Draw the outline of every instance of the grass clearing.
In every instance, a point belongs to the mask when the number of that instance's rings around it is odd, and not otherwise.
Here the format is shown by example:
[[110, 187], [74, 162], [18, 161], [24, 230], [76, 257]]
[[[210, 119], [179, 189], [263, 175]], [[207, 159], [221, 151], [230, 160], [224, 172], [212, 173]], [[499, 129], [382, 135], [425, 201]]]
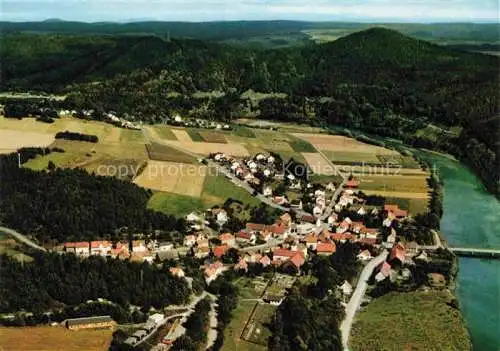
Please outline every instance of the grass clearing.
[[249, 128], [242, 126], [234, 126], [233, 129], [232, 133], [233, 135], [242, 137], [247, 138], [256, 138], [256, 136], [254, 132]]
[[253, 313], [248, 322], [242, 334], [245, 340], [266, 347], [268, 343], [268, 339], [272, 334], [272, 333], [267, 326], [271, 321], [271, 319], [277, 307], [267, 304], [262, 303], [258, 303], [255, 308]]
[[202, 165], [191, 165], [179, 163], [159, 161], [154, 161], [150, 160], [143, 172], [139, 176], [135, 178], [134, 182], [140, 186], [151, 189], [160, 191], [173, 193], [195, 197], [199, 197], [203, 190], [205, 177], [207, 172], [207, 167]]
[[171, 162], [186, 163], [190, 164], [197, 163], [197, 160], [192, 156], [182, 152], [175, 148], [163, 144], [154, 143], [150, 144], [147, 144], [146, 147], [150, 160]]
[[14, 152], [18, 149], [24, 147], [46, 147], [55, 141], [54, 135], [40, 133], [36, 132], [0, 129], [0, 153], [9, 153]]
[[211, 170], [206, 176], [201, 197], [202, 201], [209, 207], [219, 204], [219, 205], [225, 202], [229, 198], [243, 202], [244, 204], [248, 204], [252, 206], [257, 206], [261, 203], [244, 189], [239, 187], [223, 176], [217, 176], [215, 170]]
[[22, 248], [16, 240], [8, 238], [4, 238], [3, 234], [0, 232], [0, 254], [4, 254], [17, 260], [21, 262], [29, 262], [34, 261], [32, 257], [27, 255], [23, 252]]
[[155, 125], [157, 126], [152, 127], [157, 134], [161, 139], [172, 140], [178, 140], [172, 129], [167, 126], [159, 125]]
[[305, 140], [297, 139], [295, 140], [290, 141], [290, 144], [293, 150], [300, 153], [316, 153], [317, 151], [312, 144]]
[[227, 142], [226, 138], [225, 138], [224, 134], [218, 132], [212, 131], [198, 131], [199, 135], [202, 137], [205, 142], [214, 143], [219, 143], [226, 144]]
[[153, 210], [180, 217], [183, 217], [188, 214], [194, 211], [201, 211], [205, 208], [200, 198], [172, 193], [162, 192], [155, 192], [148, 202], [148, 208], [153, 209]]
[[[350, 342], [350, 349], [355, 351], [382, 350], [394, 350], [394, 346], [398, 345], [400, 350], [420, 350], [424, 351], [437, 350], [470, 350], [471, 347], [466, 326], [460, 311], [448, 305], [452, 299], [452, 295], [444, 291], [431, 291], [427, 292], [390, 293], [373, 301], [358, 314], [353, 325]], [[390, 330], [390, 332], [381, 334], [381, 330]]]
[[201, 134], [197, 130], [189, 129], [188, 128], [187, 133], [193, 142], [203, 142], [205, 141]]
[[331, 165], [329, 161], [324, 158], [322, 154], [318, 153], [302, 153], [302, 155], [305, 159], [309, 167], [313, 172], [315, 174], [329, 175], [333, 175], [337, 174], [336, 168]]
[[363, 175], [358, 177], [360, 181], [359, 189], [364, 190], [371, 190], [392, 191], [405, 192], [426, 193], [429, 191], [426, 176], [402, 176], [398, 175], [374, 176], [369, 175], [364, 177]]
[[113, 330], [109, 329], [70, 331], [60, 326], [43, 326], [39, 327], [0, 327], [0, 349], [12, 351], [63, 351], [67, 350], [78, 351], [101, 351], [108, 350], [111, 341]]
[[238, 288], [238, 294], [239, 298], [244, 299], [257, 299], [261, 297], [268, 283], [268, 279], [262, 276], [258, 276], [254, 278], [250, 278], [245, 276], [243, 276], [234, 281], [234, 283]]
[[253, 351], [263, 351], [267, 350], [267, 346], [263, 346], [248, 342], [242, 339], [241, 336], [247, 322], [256, 304], [254, 301], [240, 301], [237, 307], [232, 311], [233, 316], [229, 324], [224, 331], [224, 343], [221, 350], [226, 351], [244, 350]]
[[358, 163], [382, 164], [376, 154], [367, 152], [361, 152], [341, 151], [325, 150], [321, 150], [324, 155], [330, 160], [334, 163], [347, 164], [360, 164]]

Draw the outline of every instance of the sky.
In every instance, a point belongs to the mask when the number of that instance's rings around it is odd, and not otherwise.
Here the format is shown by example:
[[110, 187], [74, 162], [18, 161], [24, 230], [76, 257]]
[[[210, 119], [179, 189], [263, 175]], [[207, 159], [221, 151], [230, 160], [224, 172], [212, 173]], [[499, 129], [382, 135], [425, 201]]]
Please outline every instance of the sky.
[[499, 22], [499, 6], [497, 0], [206, 0], [202, 1], [188, 0], [0, 0], [1, 19], [11, 21], [36, 21], [50, 19], [58, 19], [90, 22], [103, 21], [116, 21], [120, 22], [146, 20], [175, 21], [261, 20], [282, 19], [291, 20], [334, 21], [439, 22]]

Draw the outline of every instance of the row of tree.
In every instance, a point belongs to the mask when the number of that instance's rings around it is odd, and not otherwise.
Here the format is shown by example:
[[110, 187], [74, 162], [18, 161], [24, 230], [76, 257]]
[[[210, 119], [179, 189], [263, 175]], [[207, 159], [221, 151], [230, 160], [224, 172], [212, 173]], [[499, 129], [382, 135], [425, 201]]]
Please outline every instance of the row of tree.
[[63, 255], [56, 253], [49, 254], [37, 252], [32, 254], [33, 261], [27, 262], [19, 261], [6, 255], [0, 256], [0, 279], [2, 283], [0, 288], [3, 297], [0, 303], [0, 312], [4, 313], [22, 311], [42, 312], [53, 309], [57, 306], [75, 306], [90, 300], [105, 299], [124, 307], [131, 305], [139, 306], [147, 311], [152, 307], [158, 309], [170, 304], [182, 304], [188, 301], [190, 289], [186, 280], [174, 277], [169, 273], [168, 268], [162, 268], [146, 263], [141, 264], [115, 259], [109, 259], [93, 256], [83, 260], [72, 254]]
[[83, 141], [93, 143], [97, 143], [98, 141], [98, 137], [94, 135], [85, 134], [76, 132], [64, 131], [65, 132], [60, 132], [56, 133], [55, 138], [58, 139], [63, 139], [75, 141]]
[[[58, 242], [76, 240], [91, 240], [105, 236], [112, 236], [118, 229], [124, 229], [131, 233], [150, 232], [156, 229], [184, 231], [185, 225], [184, 220], [147, 209], [147, 203], [152, 193], [129, 182], [110, 177], [97, 176], [80, 169], [55, 169], [51, 171], [34, 171], [24, 167], [18, 168], [18, 154], [0, 155], [0, 222], [21, 232], [33, 235], [43, 242], [54, 240]], [[20, 153], [21, 161], [25, 162], [38, 154], [42, 154], [47, 151], [43, 149], [21, 149]]]

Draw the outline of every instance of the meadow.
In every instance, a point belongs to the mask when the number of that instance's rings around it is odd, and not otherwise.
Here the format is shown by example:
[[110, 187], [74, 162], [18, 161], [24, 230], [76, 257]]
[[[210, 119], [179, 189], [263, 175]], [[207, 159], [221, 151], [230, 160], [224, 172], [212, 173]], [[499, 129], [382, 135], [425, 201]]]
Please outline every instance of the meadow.
[[[393, 350], [395, 345], [399, 345], [401, 350], [419, 350], [426, 351], [437, 350], [470, 350], [471, 347], [465, 323], [459, 309], [454, 308], [450, 306], [453, 296], [447, 291], [430, 291], [396, 293], [392, 292], [373, 301], [364, 308], [356, 317], [353, 327], [350, 342], [350, 349], [354, 351]], [[380, 334], [384, 330], [391, 332]]]
[[43, 326], [39, 327], [0, 327], [0, 349], [11, 351], [64, 351], [68, 350], [81, 351], [101, 351], [108, 350], [111, 341], [113, 330], [108, 329], [100, 330], [92, 330], [70, 331], [60, 326]]

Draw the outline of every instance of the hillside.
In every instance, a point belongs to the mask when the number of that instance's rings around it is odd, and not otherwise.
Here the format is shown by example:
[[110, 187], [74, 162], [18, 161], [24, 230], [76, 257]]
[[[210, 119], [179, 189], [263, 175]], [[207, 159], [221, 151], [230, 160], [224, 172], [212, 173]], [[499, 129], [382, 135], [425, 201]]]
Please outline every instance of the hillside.
[[[236, 117], [257, 117], [353, 128], [386, 137], [396, 138], [417, 147], [437, 148], [464, 158], [486, 158], [487, 162], [470, 159], [475, 168], [480, 163], [484, 169], [498, 169], [499, 159], [490, 136], [480, 133], [472, 133], [481, 145], [469, 144], [471, 138], [466, 132], [461, 139], [448, 135], [436, 141], [416, 134], [430, 122], [444, 127], [459, 126], [468, 129], [474, 124], [498, 113], [499, 57], [463, 52], [416, 39], [386, 28], [372, 28], [343, 37], [330, 43], [264, 50], [232, 46], [214, 42], [184, 39], [169, 40], [154, 35], [58, 35], [6, 34], [2, 36], [0, 50], [2, 61], [0, 90], [63, 92], [69, 95], [65, 107], [73, 109], [83, 108], [131, 114], [140, 119], [155, 121], [175, 113], [211, 119], [230, 119]], [[489, 189], [497, 189], [498, 175], [482, 175]], [[479, 151], [472, 156], [466, 149]]]

